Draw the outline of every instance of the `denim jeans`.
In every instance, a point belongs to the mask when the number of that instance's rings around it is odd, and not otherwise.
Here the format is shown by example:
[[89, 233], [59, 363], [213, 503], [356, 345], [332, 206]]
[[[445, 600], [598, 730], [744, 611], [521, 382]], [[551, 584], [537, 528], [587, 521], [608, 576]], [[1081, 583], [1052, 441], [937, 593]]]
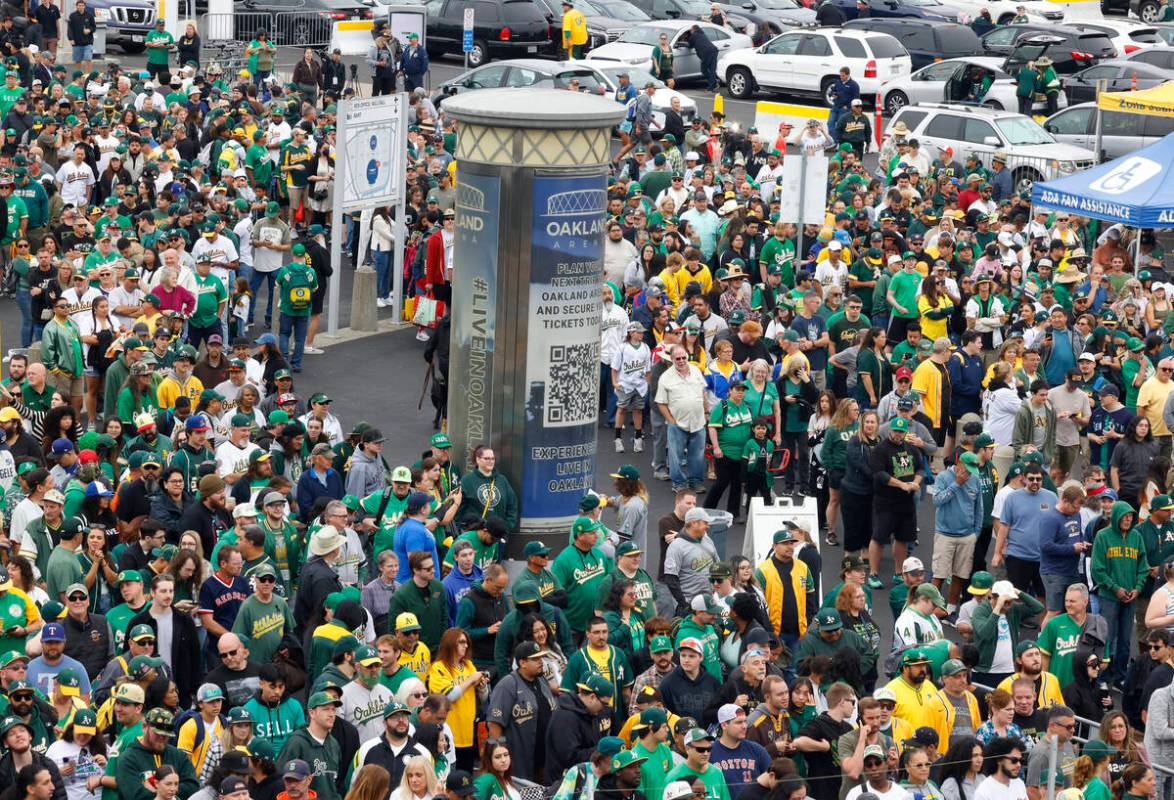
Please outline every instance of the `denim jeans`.
[[689, 432], [677, 425], [670, 425], [667, 430], [668, 438], [668, 461], [671, 483], [676, 489], [691, 485], [702, 485], [705, 473], [705, 439], [706, 429], [702, 428], [694, 432]]
[[656, 404], [652, 402], [650, 412], [651, 431], [652, 439], [651, 462], [653, 470], [667, 469], [667, 423]]
[[21, 315], [20, 336], [21, 348], [27, 348], [31, 345], [33, 333], [33, 321], [31, 303], [31, 295], [28, 289], [18, 289], [15, 294], [15, 298]]
[[1107, 592], [1098, 595], [1100, 599], [1101, 615], [1108, 621], [1108, 640], [1111, 660], [1107, 676], [1114, 681], [1123, 681], [1126, 675], [1126, 669], [1130, 659], [1131, 643], [1134, 622], [1135, 602], [1122, 603], [1114, 596], [1109, 596]]
[[[288, 356], [291, 368], [295, 371], [301, 371], [304, 349], [310, 316], [292, 316], [282, 313], [279, 316], [279, 345], [282, 352]], [[289, 341], [291, 332], [295, 338], [292, 353], [289, 347]]]
[[373, 250], [374, 263], [376, 274], [376, 290], [377, 298], [386, 298], [391, 292], [391, 283], [392, 251], [387, 251]]
[[830, 110], [827, 125], [827, 130], [830, 137], [835, 142], [836, 129], [837, 123], [840, 117], [847, 113], [845, 109], [834, 107]]
[[274, 300], [276, 271], [264, 272], [253, 269], [249, 276], [249, 287], [252, 294], [252, 303], [250, 309], [250, 323], [256, 320], [256, 310], [259, 303], [259, 289], [263, 283], [268, 286], [266, 308], [264, 316], [267, 328], [271, 327]]
[[611, 365], [600, 362], [600, 387], [601, 397], [605, 410], [607, 427], [614, 427], [617, 401], [614, 389], [611, 380]]

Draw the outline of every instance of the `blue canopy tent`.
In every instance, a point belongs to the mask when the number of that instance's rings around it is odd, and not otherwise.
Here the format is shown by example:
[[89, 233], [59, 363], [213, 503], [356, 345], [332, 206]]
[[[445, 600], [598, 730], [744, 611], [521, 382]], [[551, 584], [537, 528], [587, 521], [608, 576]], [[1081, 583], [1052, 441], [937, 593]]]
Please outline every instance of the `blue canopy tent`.
[[1032, 190], [1032, 202], [1034, 206], [1066, 211], [1088, 217], [1138, 228], [1174, 228], [1174, 179], [1174, 133], [1153, 144], [1128, 155], [1075, 174], [1044, 183], [1035, 183]]

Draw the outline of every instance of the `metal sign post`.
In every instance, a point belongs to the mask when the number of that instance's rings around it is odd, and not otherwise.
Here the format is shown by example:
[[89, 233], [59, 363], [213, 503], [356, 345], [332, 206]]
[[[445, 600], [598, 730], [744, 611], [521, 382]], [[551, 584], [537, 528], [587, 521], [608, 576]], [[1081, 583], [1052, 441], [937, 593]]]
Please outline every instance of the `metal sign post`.
[[468, 71], [468, 58], [473, 46], [474, 20], [474, 8], [471, 6], [464, 10], [463, 21], [463, 34], [462, 45], [464, 64], [464, 69]]
[[[337, 159], [331, 228], [331, 263], [340, 265], [342, 240], [345, 235], [343, 217], [345, 213], [392, 205], [397, 209], [394, 276], [395, 320], [399, 319], [402, 307], [403, 227], [406, 163], [406, 118], [407, 96], [401, 93], [364, 99], [342, 100], [339, 105], [337, 139], [339, 155]], [[328, 289], [328, 336], [338, 336], [341, 276], [330, 282]], [[355, 255], [360, 264], [363, 252]]]

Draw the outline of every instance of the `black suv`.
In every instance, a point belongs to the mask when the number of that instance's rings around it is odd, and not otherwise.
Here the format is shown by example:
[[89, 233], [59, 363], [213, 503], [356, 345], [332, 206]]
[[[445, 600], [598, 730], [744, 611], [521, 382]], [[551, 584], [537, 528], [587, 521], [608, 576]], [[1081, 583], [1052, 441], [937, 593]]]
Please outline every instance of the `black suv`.
[[1009, 57], [1020, 47], [1020, 56], [1023, 52], [1021, 46], [1026, 38], [1036, 36], [1057, 38], [1061, 41], [1049, 42], [1045, 49], [1057, 74], [1071, 74], [1104, 60], [1116, 58], [1116, 49], [1109, 37], [1103, 33], [1083, 32], [1061, 25], [1027, 24], [1012, 24], [996, 28], [982, 37], [982, 44], [986, 55]]
[[531, 0], [430, 0], [426, 3], [427, 15], [427, 47], [431, 58], [448, 53], [462, 54], [464, 14], [466, 8], [474, 9], [474, 25], [472, 50], [468, 55], [469, 67], [479, 66], [494, 58], [519, 58], [549, 53], [552, 42], [552, 30], [543, 8]]
[[847, 29], [874, 31], [891, 35], [908, 51], [912, 61], [912, 68], [916, 70], [941, 60], [960, 57], [983, 55], [982, 42], [974, 31], [967, 26], [955, 23], [908, 18], [889, 18], [865, 17], [848, 21], [843, 27]]

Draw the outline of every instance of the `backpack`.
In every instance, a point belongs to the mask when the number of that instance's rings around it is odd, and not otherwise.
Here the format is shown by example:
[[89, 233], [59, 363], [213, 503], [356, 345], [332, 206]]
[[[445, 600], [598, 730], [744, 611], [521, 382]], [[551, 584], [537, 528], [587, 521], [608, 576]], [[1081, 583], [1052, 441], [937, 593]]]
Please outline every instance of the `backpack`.
[[[206, 726], [198, 710], [194, 709], [189, 709], [180, 713], [175, 719], [173, 730], [177, 738], [182, 727], [188, 720], [193, 719], [196, 721], [196, 734], [193, 744], [193, 749], [197, 750], [201, 747], [206, 735]], [[226, 724], [226, 719], [222, 714], [219, 718], [222, 724]]]
[[294, 280], [292, 277], [287, 281], [286, 290], [286, 296], [292, 308], [298, 311], [307, 310], [310, 306], [313, 292], [304, 280], [294, 284]]

